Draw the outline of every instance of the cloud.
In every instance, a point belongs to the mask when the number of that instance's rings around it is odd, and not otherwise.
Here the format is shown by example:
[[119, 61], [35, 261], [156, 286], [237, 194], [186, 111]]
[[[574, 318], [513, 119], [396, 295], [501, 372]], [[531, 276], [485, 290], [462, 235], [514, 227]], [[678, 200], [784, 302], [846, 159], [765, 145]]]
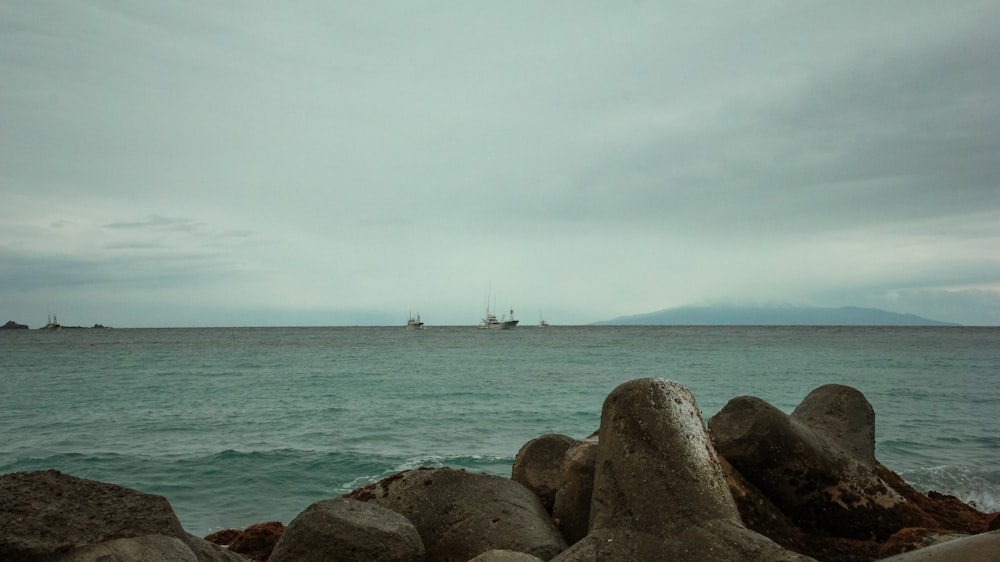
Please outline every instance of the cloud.
[[1000, 15], [994, 2], [972, 2], [959, 10], [932, 2], [807, 6], [791, 2], [770, 3], [581, 5], [577, 3], [392, 3], [358, 6], [317, 2], [178, 4], [59, 3], [41, 0], [0, 4], [0, 276], [19, 291], [17, 310], [29, 312], [60, 287], [88, 287], [86, 296], [63, 290], [61, 299], [111, 298], [129, 288], [131, 317], [150, 318], [183, 302], [217, 303], [231, 311], [254, 307], [256, 317], [291, 318], [281, 311], [327, 310], [336, 319], [384, 318], [417, 306], [431, 322], [474, 322], [490, 285], [518, 308], [544, 307], [553, 322], [584, 322], [708, 300], [789, 301], [830, 306], [885, 304], [890, 294], [913, 295], [897, 302], [916, 308], [948, 295], [957, 308], [944, 320], [983, 319], [970, 303], [1000, 291], [998, 173], [1000, 72], [995, 57], [1000, 41], [989, 24]]
[[103, 225], [103, 228], [116, 229], [145, 229], [163, 231], [178, 231], [189, 232], [203, 228], [204, 224], [187, 218], [167, 217], [153, 214], [139, 221], [115, 222]]

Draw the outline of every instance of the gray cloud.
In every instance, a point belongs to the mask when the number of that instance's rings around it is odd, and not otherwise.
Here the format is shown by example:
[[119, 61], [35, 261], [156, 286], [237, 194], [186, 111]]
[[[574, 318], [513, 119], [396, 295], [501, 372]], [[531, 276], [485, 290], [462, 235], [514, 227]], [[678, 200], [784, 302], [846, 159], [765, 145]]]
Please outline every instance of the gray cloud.
[[0, 219], [0, 308], [35, 317], [42, 302], [70, 308], [78, 301], [128, 294], [115, 314], [156, 324], [180, 303], [206, 303], [205, 316], [252, 309], [255, 322], [271, 313], [277, 323], [314, 322], [320, 310], [332, 318], [383, 318], [418, 307], [432, 323], [473, 323], [490, 284], [519, 308], [543, 307], [554, 322], [582, 322], [712, 300], [878, 306], [960, 322], [1000, 323], [994, 298], [1000, 290], [998, 152], [1000, 140], [998, 37], [989, 25], [1000, 13], [993, 1], [942, 7], [938, 2], [717, 4], [705, 5], [634, 3], [628, 5], [407, 3], [354, 7], [317, 2], [217, 4], [59, 3], [0, 3]]

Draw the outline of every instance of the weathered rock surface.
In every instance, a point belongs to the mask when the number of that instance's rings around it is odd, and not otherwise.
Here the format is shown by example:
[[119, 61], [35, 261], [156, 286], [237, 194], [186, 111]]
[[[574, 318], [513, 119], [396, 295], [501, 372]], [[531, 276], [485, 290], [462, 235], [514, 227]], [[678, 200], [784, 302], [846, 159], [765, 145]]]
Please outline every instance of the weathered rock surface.
[[578, 442], [566, 452], [562, 463], [563, 469], [562, 483], [555, 496], [552, 514], [554, 522], [562, 533], [568, 544], [572, 545], [586, 536], [589, 530], [590, 508], [598, 450], [598, 437], [596, 433], [586, 439]]
[[875, 413], [872, 406], [860, 391], [844, 385], [828, 384], [811, 391], [791, 414], [791, 418], [802, 423], [840, 447], [845, 454], [866, 467], [874, 467], [876, 463], [875, 452]]
[[787, 550], [766, 537], [744, 527], [721, 465], [706, 431], [694, 397], [688, 389], [673, 381], [650, 378], [630, 381], [618, 386], [605, 400], [601, 420], [589, 533], [557, 558], [557, 562], [574, 562], [586, 560], [754, 560], [803, 561], [812, 559]]
[[147, 561], [168, 562], [198, 562], [198, 558], [188, 546], [179, 538], [160, 535], [145, 535], [139, 537], [116, 539], [74, 548], [64, 553], [57, 555], [58, 562], [130, 562]]
[[15, 329], [25, 330], [30, 329], [28, 325], [18, 323], [12, 320], [10, 320], [1, 326], [0, 325], [0, 330]]
[[288, 525], [270, 557], [268, 562], [325, 562], [331, 560], [343, 562], [422, 562], [425, 557], [425, 549], [418, 532], [411, 522], [402, 515], [378, 505], [345, 498], [335, 498], [314, 503], [301, 513]]
[[531, 440], [522, 447], [515, 456], [512, 468], [511, 479], [521, 484], [538, 496], [547, 511], [552, 513], [556, 494], [562, 484], [563, 474], [563, 463], [567, 450], [576, 444], [576, 440], [566, 435], [548, 434]]
[[[183, 540], [192, 551], [200, 562], [246, 562], [247, 558], [233, 551], [201, 538], [190, 534], [186, 534]], [[259, 560], [264, 560], [267, 558], [262, 558]]]
[[746, 526], [788, 547], [823, 560], [870, 561], [907, 549], [925, 546], [923, 537], [928, 534], [979, 533], [986, 531], [990, 517], [947, 495], [919, 493], [875, 459], [874, 451], [874, 411], [861, 393], [843, 385], [826, 385], [811, 392], [789, 417], [753, 396], [733, 399], [709, 423], [714, 445], [722, 458], [732, 463], [726, 475]]
[[847, 454], [839, 444], [754, 396], [732, 399], [709, 423], [715, 447], [740, 473], [758, 488], [799, 526], [811, 531], [818, 531], [849, 538], [884, 540], [900, 528], [920, 525], [923, 521], [920, 512], [895, 490], [890, 487], [868, 466], [862, 464]]
[[542, 562], [540, 558], [524, 553], [505, 550], [492, 550], [481, 554], [468, 561], [471, 562]]
[[597, 529], [552, 560], [556, 562], [648, 561], [706, 562], [711, 561], [809, 562], [814, 559], [785, 549], [767, 538], [727, 519], [706, 522], [689, 527], [676, 535], [656, 535], [622, 527]]
[[667, 536], [646, 533], [625, 527], [594, 529], [585, 537], [554, 558], [550, 562], [654, 561], [669, 560], [664, 553]]
[[[37, 472], [4, 474], [0, 479], [0, 560], [47, 560], [55, 553], [65, 553], [76, 548], [118, 539], [155, 535], [177, 538], [186, 544], [199, 560], [242, 560], [242, 558], [188, 534], [183, 530], [171, 507], [165, 498], [111, 484], [70, 476], [54, 470]], [[159, 543], [146, 541], [146, 546]], [[107, 548], [121, 548], [121, 544]]]
[[678, 383], [661, 379], [638, 379], [619, 385], [605, 400], [601, 418], [600, 439], [591, 508], [590, 530], [623, 527], [655, 535], [674, 535], [693, 525], [718, 519], [740, 522], [738, 511], [709, 438], [705, 431], [701, 414], [690, 391]]
[[180, 538], [185, 534], [171, 507], [165, 498], [143, 493], [116, 485], [86, 480], [51, 470], [42, 472], [6, 474], [0, 477], [0, 497], [4, 498], [0, 519], [3, 536], [0, 542], [0, 559], [7, 557], [41, 555], [113, 539], [146, 535], [162, 535]]
[[468, 560], [488, 550], [508, 550], [530, 554], [547, 561], [566, 548], [566, 544], [537, 496], [521, 485], [508, 479], [484, 474], [475, 474], [444, 468], [406, 471], [350, 493], [348, 497], [377, 504], [402, 514], [414, 524], [424, 544], [428, 561]]
[[237, 534], [228, 545], [228, 550], [238, 553], [254, 561], [264, 561], [269, 559], [273, 549], [282, 536], [285, 528], [282, 522], [275, 521], [252, 525]]

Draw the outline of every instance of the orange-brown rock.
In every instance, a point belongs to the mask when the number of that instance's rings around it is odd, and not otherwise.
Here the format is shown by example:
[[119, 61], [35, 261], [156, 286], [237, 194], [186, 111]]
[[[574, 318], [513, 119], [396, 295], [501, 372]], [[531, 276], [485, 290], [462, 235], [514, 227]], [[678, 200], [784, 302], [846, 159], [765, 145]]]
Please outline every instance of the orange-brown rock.
[[266, 561], [277, 543], [280, 539], [284, 530], [284, 525], [277, 521], [252, 525], [245, 529], [233, 539], [229, 546], [229, 550], [240, 554], [254, 561]]

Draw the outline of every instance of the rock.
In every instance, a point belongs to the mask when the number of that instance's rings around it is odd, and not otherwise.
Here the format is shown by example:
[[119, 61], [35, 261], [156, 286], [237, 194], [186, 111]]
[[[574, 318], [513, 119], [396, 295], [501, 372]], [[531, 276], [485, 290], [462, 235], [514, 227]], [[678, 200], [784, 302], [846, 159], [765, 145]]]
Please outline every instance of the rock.
[[943, 533], [936, 529], [924, 528], [905, 528], [892, 535], [878, 550], [878, 559], [885, 558], [906, 552], [917, 550], [966, 536], [962, 534]]
[[880, 477], [930, 517], [935, 524], [930, 526], [963, 534], [977, 534], [989, 530], [990, 520], [992, 515], [981, 512], [953, 496], [930, 491], [926, 494], [921, 493], [908, 484], [897, 474], [879, 464], [878, 473]]
[[875, 413], [873, 408], [861, 392], [848, 386], [833, 384], [828, 384], [813, 390], [794, 410], [790, 416], [840, 446], [845, 453], [856, 461], [867, 467], [874, 467], [876, 463], [875, 454]]
[[916, 491], [896, 474], [879, 463], [874, 454], [874, 410], [859, 391], [840, 385], [826, 385], [811, 392], [789, 417], [751, 396], [734, 399], [709, 423], [711, 435], [723, 461], [733, 461], [727, 472], [728, 483], [747, 527], [769, 537], [785, 547], [825, 560], [866, 561], [925, 546], [955, 533], [972, 534], [987, 531], [990, 517], [950, 496]]
[[243, 531], [236, 529], [226, 529], [214, 532], [204, 537], [205, 540], [218, 545], [227, 546], [233, 542]]
[[916, 550], [900, 554], [883, 559], [882, 562], [997, 562], [1000, 558], [1000, 531], [991, 531], [984, 533], [958, 538]]
[[417, 529], [424, 544], [428, 561], [468, 560], [488, 550], [508, 550], [530, 554], [547, 561], [566, 548], [565, 542], [536, 495], [522, 485], [505, 478], [483, 474], [472, 474], [447, 468], [405, 471], [353, 492], [348, 497], [377, 504], [397, 512], [409, 519]]
[[227, 548], [231, 551], [238, 553], [252, 560], [259, 561], [267, 561], [275, 546], [281, 538], [284, 531], [284, 526], [281, 522], [274, 521], [252, 525], [245, 529], [234, 538]]
[[21, 330], [25, 330], [29, 329], [29, 326], [24, 324], [20, 324], [12, 320], [10, 320], [1, 326], [0, 325], [0, 330], [15, 329]]
[[468, 562], [542, 562], [540, 558], [524, 553], [505, 550], [490, 550], [473, 558]]
[[598, 451], [598, 438], [596, 433], [586, 439], [577, 443], [566, 452], [563, 465], [562, 485], [556, 494], [552, 512], [553, 520], [563, 535], [568, 544], [572, 545], [587, 535], [589, 529], [590, 509]]
[[[138, 559], [170, 559], [187, 554], [175, 548], [175, 542], [153, 537], [178, 538], [200, 562], [220, 562], [246, 560], [240, 556], [185, 532], [165, 498], [111, 484], [75, 477], [53, 470], [28, 473], [11, 473], [0, 476], [0, 560], [49, 560], [57, 553], [78, 556], [113, 556], [108, 560], [117, 560], [132, 550], [141, 549], [148, 555]], [[153, 555], [150, 551], [158, 545], [168, 549], [161, 554]], [[135, 541], [108, 543], [117, 539], [135, 539]]]
[[668, 544], [662, 559], [681, 561], [704, 561], [708, 560], [743, 561], [794, 562], [816, 561], [815, 559], [786, 549], [762, 535], [748, 529], [729, 519], [721, 519], [686, 528], [674, 541]]
[[726, 461], [724, 457], [720, 457], [720, 462], [732, 495], [738, 508], [743, 523], [747, 528], [764, 535], [786, 547], [801, 552], [806, 552], [806, 534], [796, 525], [758, 489], [749, 482]]
[[624, 383], [613, 390], [604, 402], [600, 427], [600, 439], [591, 508], [590, 530], [623, 527], [659, 536], [677, 534], [688, 527], [716, 519], [728, 519], [739, 524], [739, 515], [712, 445], [705, 431], [701, 414], [690, 391], [678, 383], [661, 379], [640, 379]]
[[378, 505], [345, 498], [335, 498], [314, 503], [296, 517], [288, 526], [270, 557], [268, 562], [324, 562], [330, 560], [345, 562], [422, 562], [425, 556], [425, 549], [417, 530], [410, 521], [400, 514]]
[[[835, 442], [798, 420], [787, 415], [758, 398], [740, 397], [732, 400], [710, 421], [709, 425], [715, 447], [744, 477], [761, 491], [799, 526], [810, 532], [828, 533], [839, 537], [884, 540], [902, 527], [926, 525], [928, 517], [879, 477], [874, 469], [859, 462], [845, 452], [840, 441]], [[821, 417], [810, 412], [822, 411], [822, 406], [812, 403], [799, 418], [815, 419]]]
[[562, 484], [564, 458], [568, 449], [575, 444], [576, 440], [565, 435], [548, 434], [533, 439], [524, 445], [516, 454], [512, 468], [511, 479], [523, 485], [537, 495], [548, 512], [552, 512], [556, 494]]
[[206, 540], [187, 533], [183, 540], [195, 555], [200, 562], [246, 562], [247, 558], [233, 551]]
[[113, 539], [138, 537], [144, 535], [161, 535], [184, 540], [188, 538], [167, 500], [161, 496], [147, 494], [119, 486], [75, 477], [52, 470], [39, 472], [7, 474], [0, 476], [0, 541], [0, 559], [30, 559], [80, 546], [104, 542]]
[[729, 519], [703, 522], [688, 528], [676, 535], [657, 535], [620, 527], [597, 529], [555, 558], [550, 562], [647, 561], [698, 562], [719, 561], [816, 562], [812, 558], [787, 550], [765, 537], [747, 529]]
[[57, 556], [58, 562], [129, 562], [153, 560], [160, 562], [198, 562], [198, 558], [186, 544], [179, 538], [160, 535], [143, 535], [145, 536], [118, 539], [77, 547]]
[[651, 534], [624, 527], [613, 527], [594, 530], [581, 540], [551, 560], [551, 562], [571, 562], [634, 561], [639, 562], [669, 560], [664, 554], [665, 544], [669, 539], [663, 536]]

